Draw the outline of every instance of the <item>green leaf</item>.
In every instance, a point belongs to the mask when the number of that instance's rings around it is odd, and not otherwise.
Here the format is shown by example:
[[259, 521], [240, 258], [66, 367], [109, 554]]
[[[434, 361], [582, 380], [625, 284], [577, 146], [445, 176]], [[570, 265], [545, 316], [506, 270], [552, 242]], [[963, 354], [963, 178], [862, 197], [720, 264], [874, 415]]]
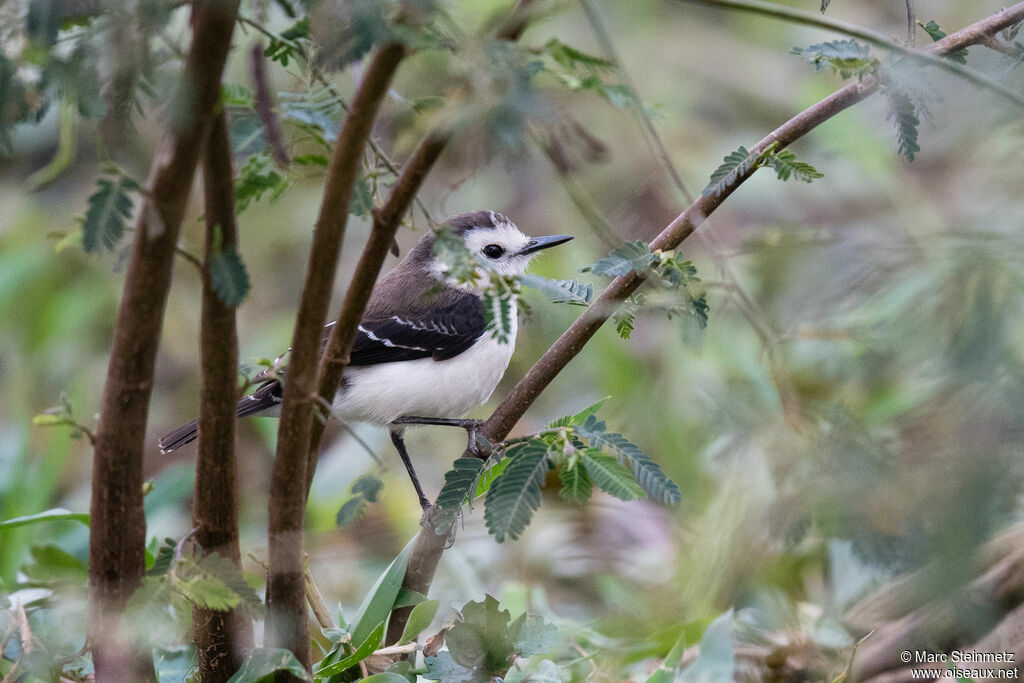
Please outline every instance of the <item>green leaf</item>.
[[228, 679], [228, 683], [258, 683], [269, 677], [276, 672], [283, 671], [304, 681], [312, 683], [313, 679], [293, 653], [287, 649], [275, 648], [253, 648], [246, 657], [238, 671]]
[[532, 671], [524, 669], [520, 670], [514, 669], [503, 679], [504, 683], [563, 683], [568, 680], [572, 680], [571, 676], [567, 679], [560, 674], [558, 665], [549, 659], [543, 659], [537, 664], [536, 669]]
[[648, 494], [652, 499], [670, 505], [678, 504], [681, 500], [681, 494], [677, 486], [644, 451], [620, 433], [606, 433], [591, 441], [593, 446], [611, 449], [619, 461], [631, 468], [636, 481]]
[[367, 595], [359, 612], [360, 616], [352, 632], [352, 642], [359, 643], [366, 639], [379, 623], [386, 622], [401, 588], [412, 547], [415, 539], [409, 541], [399, 554], [378, 578], [374, 586]]
[[263, 607], [263, 603], [259, 596], [245, 579], [240, 567], [229, 558], [218, 553], [210, 553], [197, 561], [189, 568], [188, 573], [203, 577], [210, 580], [215, 580], [220, 582], [246, 605], [260, 613]]
[[40, 544], [31, 546], [30, 552], [33, 562], [21, 567], [22, 572], [34, 583], [51, 584], [55, 583], [84, 585], [88, 577], [88, 572], [86, 564], [56, 545], [50, 544]]
[[637, 483], [629, 471], [614, 457], [606, 455], [595, 449], [589, 449], [582, 455], [582, 461], [590, 477], [599, 487], [613, 496], [623, 500], [635, 500], [643, 497], [644, 491]]
[[424, 661], [428, 671], [422, 677], [432, 680], [442, 681], [444, 683], [474, 683], [478, 681], [490, 679], [479, 679], [473, 669], [459, 665], [448, 651], [441, 651], [436, 656], [426, 657]]
[[722, 164], [713, 172], [709, 183], [702, 192], [702, 196], [718, 196], [725, 190], [734, 185], [738, 178], [745, 176], [753, 170], [760, 161], [760, 155], [753, 154], [744, 147], [740, 146], [724, 158]]
[[782, 150], [768, 157], [768, 162], [776, 171], [779, 179], [785, 181], [792, 177], [798, 180], [809, 183], [824, 176], [811, 165], [797, 160], [795, 154], [787, 150]]
[[360, 680], [364, 683], [408, 683], [408, 679], [400, 674], [392, 672], [381, 672], [369, 676]]
[[509, 539], [515, 540], [521, 534], [540, 505], [541, 491], [549, 466], [546, 445], [534, 442], [529, 442], [512, 448], [508, 456], [512, 461], [493, 485], [485, 500], [485, 525], [499, 543]]
[[442, 226], [434, 232], [433, 253], [440, 263], [445, 274], [461, 283], [476, 284], [480, 277], [479, 264], [476, 258], [467, 248], [463, 239], [457, 235], [448, 226]]
[[518, 655], [526, 657], [547, 652], [559, 644], [560, 639], [558, 629], [538, 615], [530, 615], [523, 613], [509, 628], [509, 637]]
[[896, 126], [898, 146], [898, 153], [904, 156], [908, 161], [913, 162], [916, 153], [920, 151], [918, 144], [918, 129], [920, 122], [915, 105], [911, 99], [906, 93], [890, 88], [886, 88], [885, 92], [890, 104], [890, 112], [886, 120], [893, 120]]
[[342, 527], [348, 526], [364, 516], [368, 502], [362, 495], [357, 495], [352, 497], [341, 506], [336, 515], [335, 522], [337, 526]]
[[617, 334], [623, 339], [630, 339], [635, 327], [637, 313], [636, 309], [631, 306], [624, 304], [613, 316], [614, 321]]
[[616, 248], [607, 256], [599, 260], [594, 264], [580, 270], [584, 272], [591, 271], [598, 275], [613, 277], [626, 275], [633, 271], [643, 272], [647, 270], [658, 261], [658, 257], [651, 252], [646, 242], [638, 241], [628, 242]]
[[35, 514], [13, 518], [0, 522], [0, 530], [13, 528], [46, 522], [63, 521], [74, 521], [82, 523], [88, 526], [90, 518], [89, 513], [74, 513], [63, 508], [54, 508]]
[[475, 458], [459, 458], [454, 461], [452, 468], [445, 475], [445, 482], [438, 495], [435, 507], [432, 513], [431, 519], [435, 532], [439, 535], [444, 535], [449, 533], [459, 511], [467, 501], [471, 491], [475, 490], [477, 480], [484, 465], [482, 460]]
[[685, 651], [685, 641], [686, 643], [685, 632], [680, 634], [670, 651], [654, 673], [647, 679], [645, 683], [673, 683], [680, 674], [682, 658]]
[[572, 71], [580, 67], [596, 71], [611, 70], [615, 67], [614, 63], [599, 57], [585, 53], [560, 41], [556, 38], [552, 38], [545, 44], [545, 48], [548, 53], [555, 61], [566, 69]]
[[[352, 654], [328, 665], [316, 668], [315, 672], [318, 678], [325, 678], [341, 673], [354, 666], [368, 657], [381, 646], [385, 631], [386, 621], [382, 621], [360, 644]], [[352, 642], [359, 642], [354, 637]], [[321, 663], [327, 662], [327, 657]]]
[[564, 464], [559, 467], [559, 477], [562, 485], [559, 494], [565, 500], [576, 503], [581, 503], [589, 499], [592, 494], [592, 483], [586, 469], [577, 461], [571, 466]]
[[500, 343], [505, 344], [509, 343], [516, 320], [515, 319], [515, 305], [518, 295], [516, 279], [492, 274], [490, 284], [483, 293], [482, 302], [486, 330]]
[[552, 303], [563, 303], [582, 306], [586, 306], [592, 301], [594, 289], [593, 284], [587, 283], [581, 283], [578, 279], [566, 280], [554, 280], [541, 277], [534, 274], [527, 274], [519, 280], [522, 285], [536, 289], [545, 295]]
[[[919, 21], [916, 23], [931, 37], [933, 41], [938, 41], [947, 36], [946, 32], [942, 30], [934, 20], [930, 20], [927, 24], [923, 24]], [[960, 48], [946, 55], [947, 59], [953, 62], [963, 65], [967, 64], [968, 49], [964, 48]]]
[[445, 637], [449, 652], [456, 663], [480, 673], [493, 676], [502, 676], [508, 669], [515, 651], [510, 639], [509, 626], [510, 616], [508, 610], [501, 610], [497, 601], [488, 594], [482, 602], [469, 602], [462, 609], [463, 621], [450, 629]]
[[178, 591], [189, 601], [198, 606], [217, 611], [227, 611], [238, 605], [242, 599], [221, 581], [215, 578], [200, 576], [196, 576], [189, 579], [178, 582], [176, 586]]
[[261, 200], [265, 194], [270, 193], [270, 202], [276, 201], [290, 185], [290, 181], [271, 167], [271, 159], [265, 154], [254, 154], [239, 171], [239, 176], [235, 183], [235, 209], [237, 214], [244, 212], [252, 202]]
[[213, 251], [208, 262], [209, 273], [212, 287], [218, 297], [226, 306], [237, 307], [244, 299], [250, 288], [250, 280], [245, 266], [239, 254], [234, 247], [228, 246]]
[[133, 202], [129, 193], [139, 189], [138, 184], [129, 178], [120, 176], [114, 179], [102, 178], [97, 182], [99, 188], [89, 199], [89, 208], [82, 224], [83, 232], [83, 246], [86, 252], [97, 253], [103, 250], [112, 250], [120, 240], [126, 230], [126, 223], [131, 217], [133, 210]]
[[398, 645], [404, 645], [415, 640], [420, 633], [430, 626], [438, 610], [440, 604], [440, 600], [427, 600], [416, 605], [412, 610], [409, 616]]
[[403, 607], [413, 607], [427, 600], [427, 597], [417, 591], [402, 587], [399, 592], [394, 603], [393, 610], [399, 609]]
[[221, 86], [220, 102], [223, 106], [235, 106], [248, 108], [253, 106], [254, 98], [252, 90], [246, 86], [239, 84], [230, 84], [226, 83]]

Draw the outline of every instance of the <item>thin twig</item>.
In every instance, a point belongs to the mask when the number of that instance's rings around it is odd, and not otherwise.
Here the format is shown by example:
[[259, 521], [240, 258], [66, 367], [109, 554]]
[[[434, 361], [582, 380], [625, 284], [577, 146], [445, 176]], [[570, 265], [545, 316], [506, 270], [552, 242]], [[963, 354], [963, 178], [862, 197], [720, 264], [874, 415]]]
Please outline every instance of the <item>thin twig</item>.
[[916, 16], [915, 0], [906, 0], [907, 18], [907, 33], [906, 46], [913, 48], [915, 44]]
[[[910, 48], [892, 41], [883, 34], [849, 23], [786, 7], [782, 5], [761, 0], [683, 0], [681, 1], [744, 11], [774, 18], [836, 31], [868, 42], [893, 51], [912, 59], [937, 67], [1000, 95], [1015, 104], [1024, 107], [1024, 97], [985, 75], [938, 56], [934, 50]], [[982, 42], [980, 35], [973, 38], [969, 44]]]

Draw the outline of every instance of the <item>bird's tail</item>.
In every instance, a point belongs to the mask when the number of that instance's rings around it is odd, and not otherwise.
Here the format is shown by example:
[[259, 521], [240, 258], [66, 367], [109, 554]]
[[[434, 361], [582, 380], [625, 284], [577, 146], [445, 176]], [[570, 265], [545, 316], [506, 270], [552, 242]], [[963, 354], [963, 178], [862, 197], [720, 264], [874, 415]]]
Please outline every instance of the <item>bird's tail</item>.
[[191, 442], [197, 438], [198, 432], [198, 420], [193, 420], [188, 423], [159, 438], [158, 445], [162, 454], [167, 454]]
[[[259, 387], [250, 395], [242, 398], [237, 404], [236, 413], [237, 417], [261, 414], [272, 416], [276, 415], [276, 409], [281, 401], [281, 383], [275, 379], [266, 382]], [[162, 454], [167, 454], [195, 440], [198, 435], [198, 420], [193, 420], [160, 438], [158, 444]]]

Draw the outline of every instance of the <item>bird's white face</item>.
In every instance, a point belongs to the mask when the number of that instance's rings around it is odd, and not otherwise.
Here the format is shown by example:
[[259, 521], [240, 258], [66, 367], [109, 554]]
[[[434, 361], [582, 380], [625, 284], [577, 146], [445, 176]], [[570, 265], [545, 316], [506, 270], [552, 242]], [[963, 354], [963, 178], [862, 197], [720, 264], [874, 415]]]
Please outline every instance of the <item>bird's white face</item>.
[[522, 253], [528, 248], [531, 238], [523, 234], [513, 223], [496, 220], [496, 227], [474, 229], [466, 233], [465, 243], [469, 251], [479, 258], [484, 265], [502, 275], [509, 276], [520, 276], [524, 274], [531, 260], [538, 252]]

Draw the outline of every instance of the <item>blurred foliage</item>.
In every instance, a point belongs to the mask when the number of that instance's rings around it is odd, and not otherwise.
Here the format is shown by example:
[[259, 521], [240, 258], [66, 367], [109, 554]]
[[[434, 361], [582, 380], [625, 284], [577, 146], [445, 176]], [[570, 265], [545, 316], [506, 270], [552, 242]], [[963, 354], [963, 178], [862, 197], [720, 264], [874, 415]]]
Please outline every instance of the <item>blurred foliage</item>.
[[[844, 673], [861, 633], [843, 620], [861, 598], [905, 572], [927, 568], [919, 587], [927, 599], [949, 596], [974, 578], [976, 550], [1020, 518], [1024, 433], [1024, 215], [1021, 117], [1002, 98], [933, 69], [895, 68], [880, 53], [821, 30], [660, 0], [597, 3], [622, 58], [604, 53], [576, 4], [545, 4], [518, 46], [479, 37], [509, 10], [505, 0], [416, 1], [413, 21], [396, 28], [392, 2], [245, 2], [223, 93], [236, 154], [240, 247], [224, 256], [223, 296], [238, 304], [242, 357], [251, 366], [287, 347], [325, 168], [363, 57], [374, 39], [397, 36], [416, 50], [404, 63], [384, 106], [357, 190], [332, 311], [337, 309], [377, 206], [412, 147], [432, 125], [448, 127], [456, 140], [425, 186], [398, 242], [404, 253], [430, 224], [461, 211], [494, 208], [531, 234], [572, 233], [578, 238], [534, 267], [539, 276], [570, 282], [522, 289], [529, 312], [500, 398], [582, 309], [549, 304], [549, 298], [578, 304], [607, 281], [579, 269], [608, 257], [609, 242], [646, 245], [687, 204], [639, 119], [648, 115], [687, 188], [705, 188], [722, 159], [770, 165], [777, 173], [756, 173], [683, 247], [686, 256], [637, 251], [642, 264], [682, 287], [648, 287], [596, 337], [535, 403], [514, 433], [541, 434], [555, 418], [609, 396], [600, 413], [677, 487], [678, 507], [617, 499], [595, 490], [603, 475], [560, 462], [556, 476], [530, 478], [539, 508], [518, 541], [494, 544], [485, 510], [463, 510], [430, 594], [441, 603], [426, 636], [448, 629], [448, 644], [421, 673], [476, 666], [508, 680], [830, 680]], [[95, 424], [138, 189], [166, 125], [180, 125], [180, 56], [189, 36], [187, 8], [154, 0], [73, 2], [9, 1], [0, 5], [0, 210], [0, 521], [64, 509], [0, 529], [0, 676], [17, 660], [30, 676], [82, 678], [92, 670], [83, 648], [90, 444], [87, 431]], [[395, 559], [418, 528], [419, 507], [381, 431], [352, 424], [350, 433], [331, 426], [308, 505], [309, 570], [332, 607], [366, 607], [318, 635], [316, 643], [349, 673], [399, 595]], [[155, 438], [196, 413], [200, 277], [183, 256], [168, 304], [146, 446], [148, 535], [179, 540], [151, 547], [152, 562], [169, 562], [146, 586], [165, 592], [154, 640], [161, 680], [183, 680], [193, 665], [182, 599], [237, 604], [262, 593], [263, 569], [248, 558], [243, 577], [212, 571], [172, 551], [191, 528], [192, 451], [160, 456]], [[884, 94], [838, 116], [771, 160], [745, 153], [759, 138], [842, 83], [883, 66], [890, 77]], [[276, 422], [251, 418], [239, 424], [243, 554], [265, 559], [266, 492]], [[464, 443], [461, 434], [427, 428], [408, 440], [427, 490], [439, 490]], [[829, 14], [888, 34], [904, 31], [905, 2], [820, 2]], [[952, 57], [1020, 91], [1020, 39], [1007, 32], [1000, 52], [980, 46]], [[920, 19], [922, 42], [999, 10], [998, 2], [934, 1]], [[254, 44], [269, 61], [269, 90], [291, 159], [285, 168], [271, 151], [248, 61]], [[541, 646], [522, 647], [513, 625], [541, 617], [558, 628]], [[202, 247], [201, 201], [193, 195], [180, 247], [188, 255]], [[285, 653], [256, 650], [248, 661], [250, 680], [295, 663]], [[776, 182], [784, 170], [813, 184]], [[788, 0], [789, 6], [817, 10], [816, 0]], [[77, 115], [70, 129], [55, 102]], [[390, 678], [415, 674], [391, 662]]]

